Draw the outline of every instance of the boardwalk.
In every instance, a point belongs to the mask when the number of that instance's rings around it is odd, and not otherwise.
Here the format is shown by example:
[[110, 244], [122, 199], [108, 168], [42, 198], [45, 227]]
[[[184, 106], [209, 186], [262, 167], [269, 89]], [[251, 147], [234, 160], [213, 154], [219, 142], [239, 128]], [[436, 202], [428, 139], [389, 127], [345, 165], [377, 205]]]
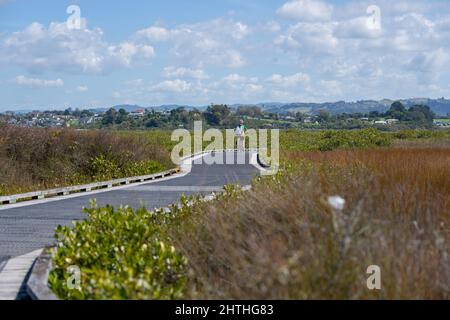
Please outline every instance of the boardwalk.
[[142, 183], [115, 188], [110, 191], [96, 191], [88, 194], [64, 196], [45, 200], [0, 207], [0, 280], [8, 266], [8, 261], [16, 257], [23, 256], [49, 245], [53, 244], [54, 229], [59, 225], [71, 225], [73, 221], [83, 219], [82, 207], [89, 206], [89, 199], [96, 199], [100, 206], [108, 204], [115, 206], [128, 205], [134, 208], [144, 206], [150, 209], [161, 207], [177, 202], [181, 195], [206, 194], [222, 189], [223, 185], [231, 183], [238, 183], [242, 185], [248, 185], [254, 176], [258, 174], [258, 169], [253, 165], [249, 163], [251, 156], [247, 154], [246, 164], [227, 164], [219, 165], [193, 164], [189, 171], [159, 181]]

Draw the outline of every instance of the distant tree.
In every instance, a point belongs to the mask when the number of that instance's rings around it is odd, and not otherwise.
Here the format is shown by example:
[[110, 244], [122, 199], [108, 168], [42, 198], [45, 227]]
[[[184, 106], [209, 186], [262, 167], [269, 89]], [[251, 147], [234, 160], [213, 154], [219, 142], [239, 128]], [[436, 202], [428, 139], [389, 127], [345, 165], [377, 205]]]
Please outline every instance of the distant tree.
[[81, 117], [81, 115], [82, 111], [78, 108], [76, 108], [75, 111], [72, 112], [72, 115], [76, 117]]
[[279, 120], [279, 115], [276, 113], [267, 113], [267, 117], [270, 119], [275, 120]]
[[86, 109], [85, 109], [81, 111], [81, 115], [79, 116], [84, 117], [90, 117], [94, 115], [94, 113], [93, 112]]
[[369, 112], [369, 118], [379, 118], [381, 116], [380, 112], [375, 110], [376, 111], [373, 111]]
[[189, 118], [193, 121], [195, 121], [202, 120], [203, 116], [202, 112], [195, 108], [193, 110], [189, 111]]
[[307, 118], [307, 114], [301, 112], [297, 112], [295, 115], [296, 121], [301, 122], [302, 122]]
[[122, 124], [124, 122], [128, 120], [128, 113], [124, 108], [120, 108], [117, 114], [116, 113], [116, 117], [114, 121], [114, 122], [118, 124]]
[[231, 111], [228, 107], [227, 105], [209, 105], [204, 115], [205, 119], [208, 124], [214, 126], [220, 126], [224, 121], [230, 115]]
[[177, 107], [179, 108], [173, 109], [170, 112], [169, 121], [176, 125], [183, 124], [188, 124], [190, 119], [189, 118], [189, 112], [184, 109], [186, 108], [182, 107]]
[[154, 118], [152, 118], [146, 122], [145, 125], [148, 128], [156, 128], [161, 126], [160, 120], [159, 122], [158, 119]]
[[262, 117], [262, 113], [261, 108], [260, 108], [257, 106], [239, 106], [236, 112], [237, 117], [238, 116], [246, 116], [255, 118], [259, 118]]
[[114, 108], [111, 108], [106, 111], [104, 116], [102, 120], [102, 124], [106, 125], [110, 125], [115, 123], [116, 122], [117, 112]]
[[327, 122], [331, 119], [331, 115], [329, 111], [324, 109], [319, 109], [321, 110], [318, 110], [317, 118], [318, 122], [323, 123], [323, 122]]
[[390, 110], [392, 112], [405, 112], [406, 110], [405, 106], [399, 101], [396, 101], [391, 105]]
[[434, 118], [435, 118], [435, 114], [432, 111], [429, 106], [423, 105], [415, 105], [411, 107], [408, 110], [407, 120], [412, 121], [426, 123], [432, 123]]
[[391, 106], [389, 110], [386, 112], [386, 116], [396, 119], [401, 120], [405, 120], [407, 115], [407, 111], [404, 105], [399, 101], [395, 101]]

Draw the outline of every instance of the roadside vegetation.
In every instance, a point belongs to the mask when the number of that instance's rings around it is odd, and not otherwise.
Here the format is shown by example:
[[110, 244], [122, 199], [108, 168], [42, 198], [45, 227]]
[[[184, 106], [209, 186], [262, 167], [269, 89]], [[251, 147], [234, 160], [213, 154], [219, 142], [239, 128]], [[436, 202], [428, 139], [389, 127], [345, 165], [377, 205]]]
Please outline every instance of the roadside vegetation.
[[[256, 178], [251, 191], [241, 191], [238, 187], [228, 186], [224, 194], [218, 194], [213, 201], [205, 202], [198, 198], [182, 198], [180, 207], [172, 206], [170, 211], [122, 208], [91, 208], [86, 210], [86, 220], [79, 222], [73, 227], [61, 227], [56, 231], [57, 247], [49, 285], [62, 299], [286, 299], [450, 299], [448, 280], [450, 275], [449, 240], [450, 146], [449, 132], [415, 131], [384, 133], [370, 129], [365, 131], [283, 132], [280, 138], [283, 168], [277, 176]], [[368, 265], [379, 265], [382, 271], [382, 290], [369, 291], [366, 286]], [[68, 277], [67, 266], [78, 265], [82, 273], [81, 290], [69, 290], [66, 285]], [[329, 202], [329, 196], [338, 196], [346, 201], [342, 209]]]
[[170, 156], [166, 149], [158, 144], [139, 136], [126, 136], [111, 132], [101, 131], [79, 131], [67, 129], [52, 129], [24, 128], [8, 126], [0, 126], [0, 195], [4, 195], [71, 185], [153, 173], [171, 167]]

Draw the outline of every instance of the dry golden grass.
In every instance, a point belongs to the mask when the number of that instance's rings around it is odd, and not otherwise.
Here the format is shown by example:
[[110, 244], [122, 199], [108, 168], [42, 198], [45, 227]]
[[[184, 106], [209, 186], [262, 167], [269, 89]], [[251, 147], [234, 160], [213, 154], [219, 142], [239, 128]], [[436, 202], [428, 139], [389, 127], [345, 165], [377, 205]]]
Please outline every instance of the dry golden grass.
[[[104, 178], [97, 175], [99, 170], [116, 175], [126, 174], [124, 169], [135, 163], [151, 160], [155, 160], [163, 167], [171, 166], [170, 155], [165, 148], [140, 136], [125, 136], [105, 131], [81, 131], [66, 129], [53, 129], [25, 128], [0, 125], [0, 195], [8, 194], [87, 182]], [[104, 168], [100, 167], [102, 163], [93, 168], [93, 160], [103, 156]], [[113, 168], [107, 166], [113, 164]]]
[[[193, 274], [189, 294], [190, 298], [300, 299], [450, 299], [449, 229], [450, 205], [450, 149], [443, 147], [426, 147], [409, 146], [386, 149], [303, 153], [295, 152], [283, 155], [296, 165], [292, 172], [279, 179], [256, 184], [252, 191], [234, 198], [204, 204], [195, 209], [194, 214], [186, 217], [181, 228], [174, 228], [171, 235], [178, 249], [188, 258]], [[366, 270], [369, 265], [381, 266], [382, 290], [371, 291], [366, 288]], [[337, 194], [347, 200], [343, 212], [331, 208], [326, 199]]]

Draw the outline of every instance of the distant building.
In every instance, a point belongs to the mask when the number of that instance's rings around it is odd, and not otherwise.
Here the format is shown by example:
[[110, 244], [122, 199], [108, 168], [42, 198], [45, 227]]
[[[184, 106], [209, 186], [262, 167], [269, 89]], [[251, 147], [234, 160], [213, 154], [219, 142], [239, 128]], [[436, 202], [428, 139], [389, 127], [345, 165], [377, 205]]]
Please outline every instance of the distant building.
[[394, 124], [399, 122], [399, 120], [397, 119], [387, 119], [386, 122], [388, 124]]
[[379, 121], [375, 121], [374, 124], [383, 125], [387, 125], [387, 122], [384, 120], [377, 120]]
[[84, 117], [79, 120], [79, 121], [80, 124], [85, 125], [92, 124], [94, 122], [95, 118], [93, 117]]
[[136, 109], [135, 111], [129, 113], [129, 116], [134, 117], [143, 117], [145, 114], [145, 109], [141, 108], [140, 109]]
[[436, 120], [435, 118], [434, 122], [434, 126], [435, 125], [439, 127], [450, 127], [450, 121], [440, 120]]

